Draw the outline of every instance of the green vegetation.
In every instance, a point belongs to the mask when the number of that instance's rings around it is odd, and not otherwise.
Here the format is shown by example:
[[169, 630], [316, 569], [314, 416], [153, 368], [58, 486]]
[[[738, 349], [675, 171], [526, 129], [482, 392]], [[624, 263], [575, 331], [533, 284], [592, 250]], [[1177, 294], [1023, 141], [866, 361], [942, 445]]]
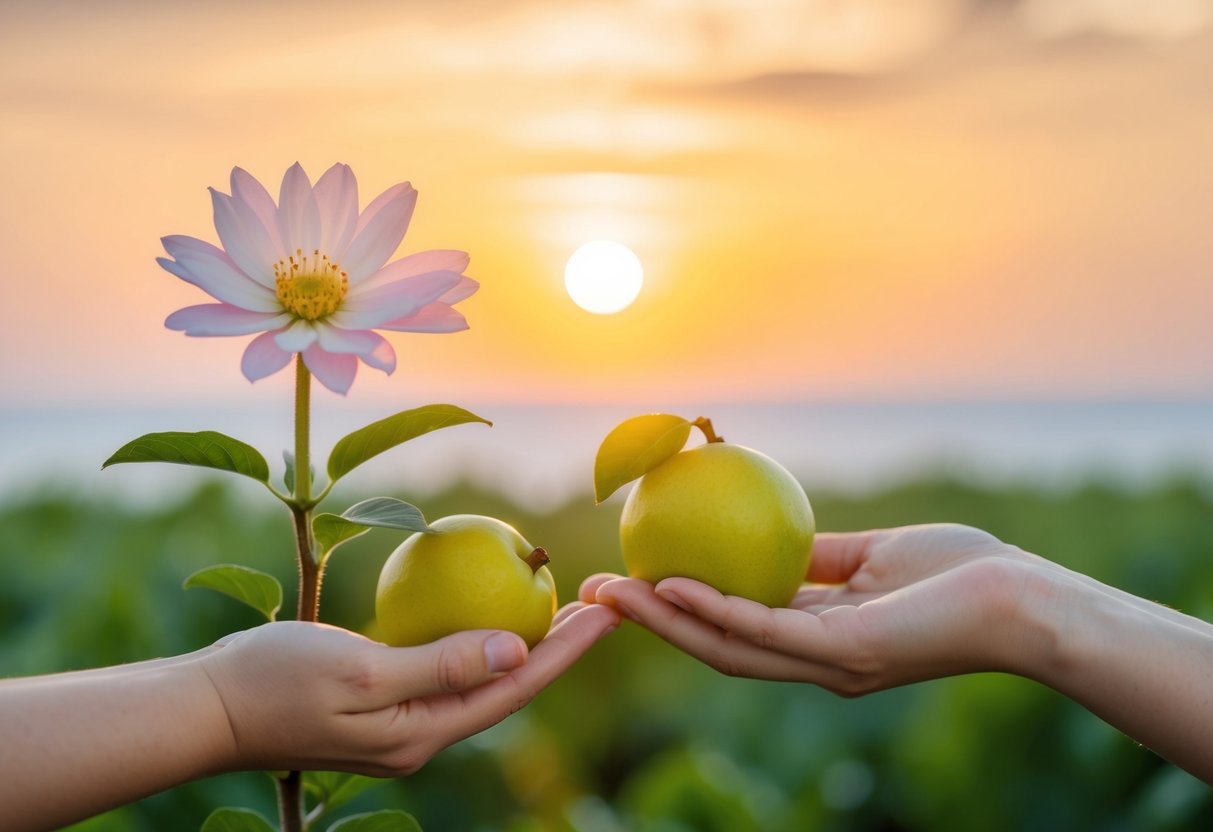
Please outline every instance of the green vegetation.
[[[837, 830], [1042, 829], [1170, 830], [1213, 828], [1213, 791], [1163, 762], [1070, 702], [1026, 680], [997, 675], [950, 679], [847, 701], [805, 686], [724, 678], [627, 624], [526, 709], [492, 730], [443, 752], [416, 776], [364, 792], [344, 807], [346, 814], [395, 807], [414, 813], [428, 832], [479, 830], [613, 832]], [[184, 578], [213, 563], [245, 563], [295, 586], [289, 514], [263, 501], [255, 484], [209, 483], [176, 504], [137, 511], [105, 497], [46, 493], [0, 509], [0, 675], [41, 673], [130, 661], [195, 649], [228, 632], [258, 624], [258, 613], [216, 593], [181, 589]], [[1093, 484], [1068, 493], [977, 489], [946, 480], [925, 481], [863, 498], [812, 494], [820, 529], [833, 530], [948, 520], [969, 523], [1112, 584], [1206, 618], [1213, 618], [1213, 493], [1199, 481], [1179, 479], [1139, 493]], [[581, 578], [597, 570], [620, 570], [617, 502], [595, 508], [589, 496], [539, 516], [497, 496], [463, 488], [428, 499], [400, 493], [432, 519], [457, 512], [500, 516], [550, 553], [562, 601], [572, 599]], [[272, 791], [257, 772], [192, 783], [75, 827], [90, 832], [196, 829], [216, 805], [246, 805], [273, 817]], [[379, 566], [406, 533], [377, 529], [344, 545], [331, 560], [320, 617], [357, 630], [369, 624]]]

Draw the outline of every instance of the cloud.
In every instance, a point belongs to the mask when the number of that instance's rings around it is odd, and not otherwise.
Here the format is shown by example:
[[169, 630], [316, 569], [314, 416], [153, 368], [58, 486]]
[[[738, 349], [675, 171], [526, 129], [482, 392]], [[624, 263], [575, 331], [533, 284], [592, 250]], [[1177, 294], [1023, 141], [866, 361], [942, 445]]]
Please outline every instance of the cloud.
[[1089, 33], [1106, 34], [1151, 41], [1171, 41], [1193, 36], [1208, 30], [1213, 21], [1213, 2], [1209, 0], [1090, 0], [1025, 0], [1021, 5], [1022, 17], [1031, 30], [1043, 37], [1059, 37]]

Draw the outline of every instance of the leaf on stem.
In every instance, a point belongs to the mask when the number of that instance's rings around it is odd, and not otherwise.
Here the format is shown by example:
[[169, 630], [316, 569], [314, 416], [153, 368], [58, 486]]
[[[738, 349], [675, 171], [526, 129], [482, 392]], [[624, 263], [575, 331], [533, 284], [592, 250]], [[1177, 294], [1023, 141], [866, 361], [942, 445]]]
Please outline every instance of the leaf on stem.
[[411, 814], [398, 810], [381, 810], [373, 812], [350, 816], [339, 821], [329, 828], [329, 832], [422, 832], [421, 826]]
[[[293, 453], [288, 450], [283, 450], [283, 456], [285, 467], [285, 471], [283, 480], [288, 493], [294, 494], [296, 484], [295, 479], [295, 458]], [[310, 482], [314, 485], [315, 479], [315, 470], [314, 466], [309, 465]]]
[[240, 808], [221, 808], [213, 811], [206, 819], [200, 828], [200, 832], [275, 832], [274, 826], [260, 814], [252, 810]]
[[642, 476], [681, 450], [689, 438], [692, 422], [680, 417], [668, 414], [650, 414], [630, 418], [617, 425], [604, 439], [597, 452], [594, 469], [595, 499], [599, 504], [625, 484]]
[[346, 436], [335, 445], [328, 459], [327, 469], [330, 480], [334, 482], [362, 463], [395, 446], [429, 432], [454, 425], [475, 422], [483, 423], [491, 426], [491, 422], [457, 406], [445, 404], [435, 404], [404, 411], [366, 426]]
[[363, 534], [375, 527], [415, 532], [429, 532], [430, 528], [420, 510], [411, 504], [390, 497], [376, 497], [359, 502], [339, 515], [328, 513], [319, 514], [313, 520], [313, 534], [324, 558], [339, 545]]
[[259, 611], [270, 621], [274, 621], [282, 604], [283, 592], [281, 585], [273, 576], [245, 566], [233, 564], [220, 564], [202, 569], [189, 576], [182, 585], [186, 589], [197, 587], [208, 588], [227, 595], [248, 605]]
[[303, 785], [306, 791], [314, 797], [318, 804], [322, 804], [324, 813], [334, 810], [347, 803], [365, 791], [389, 781], [346, 772], [307, 771], [303, 773]]
[[146, 434], [126, 444], [103, 463], [102, 468], [121, 463], [146, 462], [163, 462], [204, 467], [241, 474], [268, 484], [269, 476], [268, 464], [262, 455], [253, 447], [233, 438], [214, 431], [195, 432], [162, 432]]

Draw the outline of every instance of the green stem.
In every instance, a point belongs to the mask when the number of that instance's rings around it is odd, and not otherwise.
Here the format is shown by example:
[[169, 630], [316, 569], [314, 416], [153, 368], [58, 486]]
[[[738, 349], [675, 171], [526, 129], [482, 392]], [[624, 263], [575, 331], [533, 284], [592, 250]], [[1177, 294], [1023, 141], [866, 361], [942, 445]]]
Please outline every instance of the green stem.
[[291, 507], [293, 516], [299, 574], [299, 588], [297, 610], [297, 621], [317, 621], [322, 568], [316, 555], [311, 522], [311, 510], [315, 503], [311, 500], [310, 431], [310, 397], [311, 375], [302, 358], [299, 354], [296, 360], [295, 422], [295, 501]]
[[300, 621], [318, 621], [318, 610], [322, 570], [314, 554], [314, 544], [311, 527], [311, 510], [295, 506], [292, 510], [296, 542], [299, 579], [299, 587], [296, 619]]
[[[311, 482], [310, 459], [310, 391], [311, 375], [300, 354], [296, 356], [295, 421], [295, 470], [294, 499], [291, 504], [299, 575], [297, 619], [303, 621], [317, 621], [321, 574], [321, 570], [316, 556], [311, 524]], [[303, 832], [302, 772], [292, 771], [285, 777], [276, 779], [281, 832]]]
[[309, 447], [310, 417], [310, 387], [311, 375], [300, 353], [296, 359], [295, 421], [295, 481], [294, 488], [296, 501], [305, 505], [310, 501], [311, 487], [310, 454]]

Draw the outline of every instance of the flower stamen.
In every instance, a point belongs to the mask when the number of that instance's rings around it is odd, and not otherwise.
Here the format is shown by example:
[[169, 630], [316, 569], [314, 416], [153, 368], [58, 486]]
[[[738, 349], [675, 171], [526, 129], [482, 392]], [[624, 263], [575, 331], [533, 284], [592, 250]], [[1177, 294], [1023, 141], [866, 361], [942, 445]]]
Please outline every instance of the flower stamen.
[[304, 255], [301, 249], [296, 249], [296, 253], [274, 264], [277, 297], [285, 310], [305, 320], [313, 321], [327, 317], [338, 310], [348, 290], [348, 274], [337, 264], [332, 262], [317, 249], [309, 255]]

